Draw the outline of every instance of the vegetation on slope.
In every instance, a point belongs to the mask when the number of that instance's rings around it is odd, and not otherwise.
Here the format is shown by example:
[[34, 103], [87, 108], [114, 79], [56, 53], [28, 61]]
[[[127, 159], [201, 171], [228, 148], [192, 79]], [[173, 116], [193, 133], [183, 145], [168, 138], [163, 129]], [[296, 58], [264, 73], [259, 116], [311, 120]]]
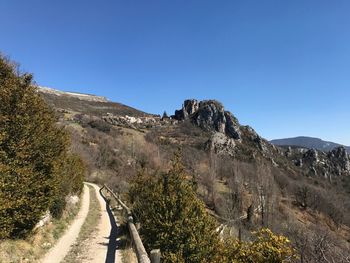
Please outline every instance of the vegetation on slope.
[[137, 218], [142, 222], [141, 229], [141, 234], [147, 249], [159, 248], [162, 252], [162, 262], [194, 262], [256, 262], [287, 262], [294, 258], [294, 252], [288, 239], [282, 236], [275, 236], [269, 229], [264, 229], [256, 233], [256, 239], [252, 242], [246, 242], [230, 239], [222, 243], [216, 230], [217, 223], [206, 211], [204, 203], [196, 197], [196, 184], [186, 172], [180, 161], [180, 155], [176, 153], [171, 168], [167, 173], [150, 176], [141, 172], [130, 189], [130, 196], [133, 203], [133, 210]]
[[61, 216], [65, 205], [65, 199], [68, 194], [79, 194], [82, 189], [82, 183], [84, 175], [84, 168], [79, 158], [69, 152], [69, 142], [67, 134], [55, 124], [57, 120], [53, 112], [37, 93], [35, 88], [32, 84], [32, 76], [28, 74], [21, 74], [13, 63], [1, 56], [0, 61], [0, 239], [26, 237], [35, 226], [44, 214], [49, 210], [57, 217]]

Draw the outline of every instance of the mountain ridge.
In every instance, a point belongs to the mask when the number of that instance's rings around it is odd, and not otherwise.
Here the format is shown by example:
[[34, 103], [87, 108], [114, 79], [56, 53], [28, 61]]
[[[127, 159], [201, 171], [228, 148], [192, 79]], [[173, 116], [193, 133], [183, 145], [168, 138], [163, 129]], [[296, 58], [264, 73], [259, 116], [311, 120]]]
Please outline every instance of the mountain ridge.
[[74, 92], [68, 92], [46, 87], [37, 86], [37, 90], [39, 94], [43, 97], [48, 104], [52, 106], [57, 110], [66, 111], [68, 110], [72, 112], [89, 114], [95, 116], [101, 117], [102, 115], [107, 113], [125, 115], [136, 117], [140, 117], [155, 116], [154, 114], [147, 113], [142, 111], [118, 102], [113, 102], [104, 96], [100, 96], [89, 94]]
[[326, 141], [319, 138], [306, 136], [299, 136], [295, 137], [278, 139], [269, 140], [271, 141], [269, 142], [277, 146], [291, 146], [305, 148], [312, 149], [316, 149], [322, 151], [330, 151], [338, 147], [345, 147], [348, 152], [350, 153], [350, 146], [347, 146], [342, 144], [329, 141]]

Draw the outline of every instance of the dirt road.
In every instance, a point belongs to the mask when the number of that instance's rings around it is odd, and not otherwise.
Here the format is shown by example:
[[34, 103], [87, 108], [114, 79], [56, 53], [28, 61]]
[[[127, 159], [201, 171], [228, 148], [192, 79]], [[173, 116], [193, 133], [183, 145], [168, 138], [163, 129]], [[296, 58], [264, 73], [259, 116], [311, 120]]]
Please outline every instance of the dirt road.
[[83, 261], [85, 263], [98, 263], [103, 262], [107, 263], [122, 262], [122, 257], [117, 245], [117, 234], [118, 226], [111, 211], [102, 195], [100, 193], [100, 189], [97, 185], [91, 184], [95, 189], [101, 208], [101, 216], [97, 231], [95, 233], [95, 237], [93, 237], [89, 240], [86, 251], [88, 252]]
[[90, 196], [88, 187], [84, 184], [83, 196], [80, 210], [74, 221], [63, 236], [59, 240], [55, 246], [47, 253], [41, 263], [58, 263], [62, 261], [65, 256], [69, 251], [71, 246], [73, 245], [79, 234], [81, 228], [87, 216], [89, 209], [90, 200]]
[[81, 208], [77, 216], [64, 235], [59, 240], [55, 246], [47, 253], [41, 263], [60, 263], [68, 253], [78, 237], [81, 228], [88, 214], [90, 201], [90, 196], [87, 184], [91, 186], [95, 189], [98, 200], [101, 207], [101, 215], [97, 229], [91, 237], [84, 244], [84, 252], [85, 254], [81, 262], [88, 263], [99, 263], [103, 262], [108, 263], [122, 262], [122, 257], [120, 251], [118, 251], [117, 234], [118, 227], [113, 215], [104, 198], [100, 193], [100, 189], [96, 184], [85, 183]]

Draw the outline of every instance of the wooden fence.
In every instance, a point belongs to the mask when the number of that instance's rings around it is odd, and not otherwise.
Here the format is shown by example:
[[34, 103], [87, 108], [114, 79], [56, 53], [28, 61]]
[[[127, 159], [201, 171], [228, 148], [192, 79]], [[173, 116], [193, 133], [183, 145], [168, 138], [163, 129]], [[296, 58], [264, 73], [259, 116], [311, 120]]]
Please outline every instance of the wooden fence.
[[112, 191], [107, 185], [103, 185], [102, 189], [105, 188], [120, 205], [123, 209], [127, 216], [127, 220], [129, 232], [132, 241], [134, 246], [137, 258], [139, 263], [160, 263], [160, 251], [158, 250], [152, 250], [150, 254], [150, 259], [148, 256], [138, 232], [136, 227], [134, 223], [134, 219], [131, 211], [126, 205], [119, 197], [119, 196]]

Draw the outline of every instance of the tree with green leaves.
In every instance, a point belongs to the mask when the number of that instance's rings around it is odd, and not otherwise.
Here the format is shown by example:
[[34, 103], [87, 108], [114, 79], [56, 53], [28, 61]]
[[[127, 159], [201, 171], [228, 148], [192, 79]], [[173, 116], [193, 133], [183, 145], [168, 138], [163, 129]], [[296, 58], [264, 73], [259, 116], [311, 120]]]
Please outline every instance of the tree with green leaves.
[[19, 73], [17, 66], [2, 56], [0, 56], [0, 238], [22, 237], [30, 232], [45, 212], [52, 207], [53, 200], [59, 191], [63, 178], [59, 172], [62, 166], [62, 160], [67, 159], [68, 149], [68, 137], [62, 128], [58, 128], [56, 124], [57, 120], [53, 112], [42, 99], [33, 85], [31, 75]]
[[71, 194], [80, 194], [83, 188], [83, 184], [85, 172], [85, 165], [79, 156], [75, 154], [68, 153], [63, 156], [59, 159], [57, 164], [55, 167], [56, 180], [55, 185], [59, 186], [55, 190], [50, 208], [49, 208], [52, 215], [57, 218], [60, 218], [66, 205], [66, 198], [63, 198]]
[[167, 173], [152, 175], [141, 172], [135, 180], [130, 190], [130, 196], [133, 202], [133, 210], [136, 216], [141, 223], [141, 234], [147, 248], [150, 249], [159, 248], [162, 252], [162, 262], [212, 262], [212, 258], [217, 254], [217, 245], [220, 240], [216, 231], [216, 223], [206, 212], [204, 203], [198, 199], [192, 183], [180, 161], [180, 154], [176, 153], [172, 162], [172, 167]]

